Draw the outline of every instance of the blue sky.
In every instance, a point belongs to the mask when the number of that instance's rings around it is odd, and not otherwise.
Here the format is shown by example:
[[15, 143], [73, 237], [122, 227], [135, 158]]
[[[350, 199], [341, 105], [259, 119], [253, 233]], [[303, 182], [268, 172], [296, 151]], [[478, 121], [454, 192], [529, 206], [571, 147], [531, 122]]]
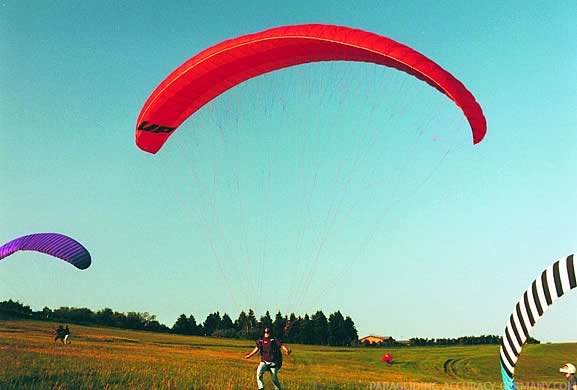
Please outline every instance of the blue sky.
[[[1, 263], [0, 298], [18, 299], [38, 310], [44, 306], [109, 307], [118, 311], [149, 311], [170, 327], [180, 313], [193, 314], [199, 321], [215, 310], [235, 318], [242, 309], [304, 313], [341, 311], [355, 320], [359, 334], [386, 334], [397, 338], [500, 334], [517, 299], [533, 279], [552, 262], [576, 251], [577, 188], [575, 184], [577, 129], [577, 4], [573, 1], [541, 2], [433, 1], [289, 2], [146, 2], [1, 1], [0, 10], [0, 242], [33, 232], [56, 231], [75, 237], [91, 251], [94, 265], [84, 272], [31, 251], [16, 254]], [[134, 126], [141, 107], [156, 85], [181, 63], [203, 49], [222, 40], [276, 26], [302, 23], [340, 24], [381, 34], [415, 48], [454, 74], [473, 92], [485, 112], [489, 128], [484, 142], [473, 147], [465, 118], [452, 102], [422, 82], [401, 73], [365, 64], [318, 64], [277, 72], [247, 82], [212, 102], [187, 121], [156, 156], [139, 151], [134, 142]], [[554, 305], [534, 330], [534, 336], [545, 341], [577, 341], [576, 294], [570, 294]]]

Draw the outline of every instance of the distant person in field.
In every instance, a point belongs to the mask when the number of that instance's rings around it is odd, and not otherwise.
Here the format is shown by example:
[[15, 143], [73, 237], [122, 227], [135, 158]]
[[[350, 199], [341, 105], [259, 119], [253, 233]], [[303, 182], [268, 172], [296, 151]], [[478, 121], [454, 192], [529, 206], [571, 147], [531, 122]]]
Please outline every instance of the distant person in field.
[[576, 374], [575, 376], [577, 370], [575, 366], [571, 363], [567, 363], [562, 367], [558, 370], [562, 373], [564, 373], [564, 375], [568, 382], [568, 386], [567, 389], [570, 390], [577, 390], [577, 379]]
[[70, 344], [69, 340], [70, 332], [68, 325], [64, 328], [63, 325], [59, 325], [57, 329], [55, 331], [55, 335], [54, 342], [56, 342], [59, 340], [64, 344]]
[[292, 352], [287, 346], [283, 345], [279, 339], [271, 337], [270, 331], [270, 327], [264, 327], [264, 336], [256, 341], [256, 346], [251, 353], [245, 355], [245, 359], [249, 359], [258, 352], [260, 352], [260, 362], [257, 369], [257, 381], [258, 389], [260, 390], [264, 389], [263, 376], [266, 371], [270, 371], [272, 380], [276, 390], [280, 390], [281, 386], [278, 377], [278, 371], [282, 365], [282, 350], [288, 355]]
[[65, 330], [63, 326], [64, 325], [59, 325], [57, 329], [56, 327], [54, 341], [55, 342], [59, 340], [61, 340], [64, 344], [64, 334]]
[[70, 331], [68, 326], [67, 324], [64, 330], [64, 341], [63, 339], [64, 344], [68, 344], [71, 342], [69, 341]]

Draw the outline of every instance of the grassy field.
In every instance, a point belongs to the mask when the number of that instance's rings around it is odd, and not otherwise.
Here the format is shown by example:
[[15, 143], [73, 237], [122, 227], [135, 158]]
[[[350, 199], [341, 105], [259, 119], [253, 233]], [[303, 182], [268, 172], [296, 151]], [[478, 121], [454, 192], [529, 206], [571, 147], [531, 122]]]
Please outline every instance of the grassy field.
[[[71, 345], [51, 342], [56, 323], [28, 321], [1, 321], [0, 326], [0, 389], [256, 389], [255, 372], [259, 359], [244, 360], [244, 355], [252, 350], [254, 343], [247, 341], [171, 335], [72, 325]], [[483, 390], [500, 389], [500, 378], [497, 346], [393, 348], [382, 349], [321, 347], [315, 346], [292, 345], [293, 354], [287, 357], [279, 375], [284, 389], [441, 389], [472, 388], [473, 383], [483, 384]], [[558, 369], [565, 361], [577, 361], [577, 344], [526, 345], [517, 368], [517, 381], [528, 384], [563, 382]], [[381, 364], [380, 357], [385, 353], [392, 353], [396, 362], [391, 365]], [[265, 374], [267, 388], [272, 389], [269, 374]]]

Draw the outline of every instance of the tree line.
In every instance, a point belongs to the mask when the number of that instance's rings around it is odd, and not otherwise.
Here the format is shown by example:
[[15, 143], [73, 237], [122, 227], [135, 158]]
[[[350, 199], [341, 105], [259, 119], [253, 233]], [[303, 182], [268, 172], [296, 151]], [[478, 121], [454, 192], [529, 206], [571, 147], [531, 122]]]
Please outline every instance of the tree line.
[[39, 311], [34, 311], [28, 306], [16, 301], [9, 300], [0, 303], [0, 319], [25, 318], [58, 322], [66, 322], [91, 325], [93, 324], [127, 329], [153, 331], [158, 332], [169, 332], [170, 328], [160, 323], [155, 316], [148, 313], [131, 312], [125, 313], [116, 312], [109, 308], [105, 308], [95, 312], [87, 308], [81, 308], [61, 307], [55, 310], [45, 307]]
[[[455, 338], [411, 338], [409, 341], [411, 345], [418, 346], [447, 346], [470, 345], [501, 344], [502, 337], [494, 335], [483, 335], [479, 336], [466, 336]], [[526, 343], [531, 344], [539, 344], [540, 341], [529, 336]]]
[[[336, 346], [435, 346], [460, 345], [501, 344], [501, 337], [492, 335], [470, 336], [455, 338], [412, 338], [404, 343], [391, 338], [377, 344], [359, 343], [357, 330], [351, 317], [342, 315], [339, 310], [327, 316], [320, 310], [311, 315], [297, 316], [293, 313], [288, 315], [277, 312], [273, 319], [268, 311], [258, 319], [252, 309], [242, 311], [234, 322], [227, 312], [221, 315], [218, 311], [208, 315], [203, 322], [198, 322], [193, 315], [180, 314], [171, 328], [157, 321], [156, 316], [145, 312], [116, 312], [109, 308], [104, 308], [95, 312], [87, 308], [62, 307], [53, 310], [47, 307], [35, 312], [28, 306], [16, 301], [10, 300], [0, 302], [0, 319], [26, 318], [57, 322], [64, 322], [113, 327], [127, 329], [188, 335], [219, 337], [223, 338], [256, 339], [262, 336], [263, 327], [271, 327], [272, 335], [288, 343]], [[539, 340], [529, 337], [527, 343], [539, 343]]]
[[358, 334], [353, 321], [349, 316], [344, 317], [339, 310], [327, 316], [320, 310], [311, 315], [297, 316], [293, 313], [289, 315], [284, 315], [279, 311], [273, 320], [269, 311], [258, 319], [252, 309], [240, 313], [237, 319], [233, 321], [229, 315], [217, 312], [209, 314], [202, 323], [197, 322], [193, 315], [180, 314], [172, 327], [161, 324], [153, 314], [136, 312], [120, 313], [108, 308], [101, 309], [95, 312], [87, 308], [61, 307], [55, 310], [45, 307], [39, 311], [33, 311], [30, 307], [18, 302], [9, 300], [0, 303], [0, 319], [23, 318], [105, 326], [128, 329], [170, 333], [186, 335], [211, 336], [228, 338], [256, 339], [262, 336], [264, 326], [271, 328], [273, 336], [281, 338], [285, 342], [304, 344], [339, 346], [350, 346], [358, 344]]
[[273, 336], [279, 337], [286, 342], [305, 344], [340, 346], [351, 346], [358, 343], [358, 334], [353, 321], [349, 316], [344, 317], [339, 310], [327, 316], [320, 310], [311, 315], [297, 316], [293, 313], [284, 316], [280, 311], [272, 318], [269, 312], [257, 319], [253, 310], [249, 308], [248, 312], [242, 311], [234, 322], [226, 313], [221, 316], [219, 312], [209, 314], [203, 324], [197, 324], [194, 316], [182, 314], [177, 320], [172, 329], [173, 333], [193, 335], [210, 335], [219, 337], [230, 338], [256, 339], [262, 336], [262, 330], [266, 327], [270, 328]]

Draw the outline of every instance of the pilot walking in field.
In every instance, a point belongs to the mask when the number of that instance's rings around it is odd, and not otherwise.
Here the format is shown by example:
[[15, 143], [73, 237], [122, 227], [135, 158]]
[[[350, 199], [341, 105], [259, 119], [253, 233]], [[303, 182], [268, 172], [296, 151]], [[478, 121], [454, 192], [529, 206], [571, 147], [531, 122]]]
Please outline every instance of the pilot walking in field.
[[256, 340], [256, 346], [251, 353], [245, 355], [245, 359], [249, 359], [258, 352], [260, 352], [261, 359], [257, 371], [257, 381], [258, 389], [260, 390], [264, 389], [263, 376], [266, 371], [270, 371], [272, 380], [276, 390], [280, 390], [281, 386], [278, 377], [278, 371], [282, 365], [282, 350], [288, 355], [291, 353], [290, 349], [286, 346], [278, 339], [271, 337], [269, 327], [264, 327], [264, 336], [260, 339]]
[[55, 334], [54, 341], [55, 342], [60, 339], [63, 344], [70, 344], [69, 337], [70, 335], [70, 331], [68, 325], [66, 325], [65, 329], [62, 325], [58, 325], [60, 326], [55, 330]]
[[68, 344], [71, 342], [69, 341], [70, 331], [68, 325], [66, 325], [66, 326], [63, 333], [64, 334], [64, 338], [63, 340], [64, 344]]
[[54, 334], [54, 341], [55, 343], [60, 339], [63, 343], [64, 341], [64, 334], [65, 330], [63, 326], [64, 325], [59, 325]]
[[571, 363], [567, 363], [562, 367], [559, 370], [562, 374], [563, 372], [568, 382], [568, 385], [567, 390], [577, 390], [577, 379], [576, 374], [575, 376], [577, 370], [575, 366]]

